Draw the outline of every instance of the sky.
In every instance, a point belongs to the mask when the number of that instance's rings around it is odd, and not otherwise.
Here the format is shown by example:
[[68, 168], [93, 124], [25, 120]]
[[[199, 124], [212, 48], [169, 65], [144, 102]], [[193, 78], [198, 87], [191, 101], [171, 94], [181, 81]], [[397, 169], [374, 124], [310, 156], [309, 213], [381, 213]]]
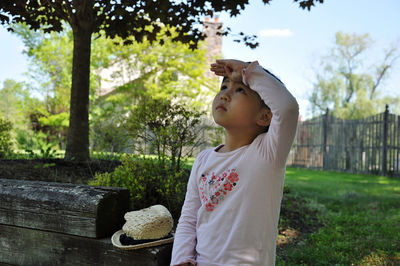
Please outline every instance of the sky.
[[[278, 76], [286, 85], [289, 90], [299, 101], [301, 119], [306, 119], [310, 117], [308, 98], [312, 90], [317, 63], [322, 56], [327, 55], [333, 46], [336, 32], [363, 34], [368, 33], [374, 41], [372, 48], [368, 55], [367, 64], [371, 65], [382, 60], [383, 51], [394, 44], [398, 47], [400, 54], [400, 0], [324, 0], [324, 4], [317, 4], [309, 11], [301, 9], [293, 0], [272, 0], [269, 5], [264, 5], [261, 0], [251, 0], [242, 14], [232, 18], [223, 13], [219, 14], [219, 19], [225, 27], [230, 27], [233, 32], [242, 32], [258, 35], [259, 47], [251, 49], [242, 44], [233, 42], [233, 37], [223, 37], [223, 57], [249, 61], [258, 60], [260, 64]], [[22, 52], [24, 48], [23, 43], [16, 37], [5, 30], [4, 26], [0, 25], [0, 89], [4, 80], [9, 78], [18, 81], [27, 81], [25, 73], [28, 69], [28, 63], [27, 58]], [[389, 77], [380, 87], [384, 94], [400, 96], [400, 60], [398, 60]]]

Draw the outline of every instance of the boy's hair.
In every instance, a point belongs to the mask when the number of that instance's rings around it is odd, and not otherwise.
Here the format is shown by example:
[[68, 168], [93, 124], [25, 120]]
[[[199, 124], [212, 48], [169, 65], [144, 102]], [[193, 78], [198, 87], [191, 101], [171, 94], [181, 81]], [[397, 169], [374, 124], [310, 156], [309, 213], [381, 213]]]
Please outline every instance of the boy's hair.
[[274, 78], [280, 83], [285, 86], [283, 82], [277, 77], [272, 73], [266, 69], [264, 67], [263, 70], [269, 74]]
[[[284, 86], [285, 86], [283, 82], [277, 77], [272, 73], [266, 69], [264, 68], [262, 69], [274, 78], [280, 83]], [[262, 99], [261, 101], [262, 105], [263, 105], [270, 110], [269, 105], [268, 107]], [[269, 125], [268, 125], [263, 132], [268, 132], [269, 128]], [[222, 84], [227, 78], [228, 77], [223, 77]], [[248, 62], [246, 63], [250, 63], [252, 62]]]

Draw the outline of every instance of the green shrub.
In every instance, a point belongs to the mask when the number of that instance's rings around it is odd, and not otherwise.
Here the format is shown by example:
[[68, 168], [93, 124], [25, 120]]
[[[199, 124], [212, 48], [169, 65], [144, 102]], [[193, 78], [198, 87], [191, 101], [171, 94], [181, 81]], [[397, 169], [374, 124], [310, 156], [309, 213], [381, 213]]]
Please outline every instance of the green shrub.
[[94, 179], [89, 182], [89, 185], [100, 186], [124, 187], [129, 189], [131, 198], [131, 208], [136, 210], [148, 207], [157, 204], [161, 204], [167, 207], [170, 211], [176, 222], [179, 217], [182, 205], [185, 197], [186, 187], [189, 175], [189, 170], [185, 169], [178, 171], [173, 171], [168, 164], [162, 164], [159, 160], [133, 155], [125, 155], [121, 160], [122, 164], [114, 170], [114, 172], [108, 173], [96, 174]]
[[11, 152], [12, 154], [12, 146], [10, 132], [12, 128], [12, 126], [11, 122], [8, 121], [1, 118], [0, 119], [0, 159], [3, 158], [7, 157]]
[[115, 152], [123, 152], [126, 147], [128, 140], [125, 131], [121, 128], [119, 120], [109, 119], [103, 117], [91, 122], [90, 131], [90, 135], [92, 150], [102, 152], [102, 151], [114, 153]]
[[169, 159], [171, 169], [175, 169], [180, 172], [181, 163], [182, 159], [191, 156], [193, 149], [197, 147], [201, 144], [200, 132], [206, 128], [201, 125], [201, 118], [205, 113], [197, 110], [192, 107], [166, 99], [147, 98], [142, 101], [130, 111], [129, 117], [126, 122], [125, 127], [132, 138], [140, 141], [136, 147], [133, 148], [142, 153], [141, 148], [143, 143], [150, 143], [150, 150], [158, 156], [159, 161], [164, 162]]
[[25, 130], [17, 129], [16, 132], [16, 138], [15, 136], [16, 144], [18, 149], [24, 150], [28, 157], [34, 159], [41, 159], [56, 158], [60, 157], [61, 153], [62, 153], [59, 148], [57, 141], [50, 141], [49, 135], [42, 131], [34, 132], [30, 130]]

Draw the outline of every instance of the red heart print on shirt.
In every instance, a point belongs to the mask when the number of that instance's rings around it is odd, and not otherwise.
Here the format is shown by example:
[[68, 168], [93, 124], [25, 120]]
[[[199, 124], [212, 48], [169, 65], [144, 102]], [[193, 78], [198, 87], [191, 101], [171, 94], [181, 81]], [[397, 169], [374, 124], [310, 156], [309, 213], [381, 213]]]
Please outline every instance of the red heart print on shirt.
[[214, 172], [210, 174], [208, 173], [202, 174], [200, 182], [201, 200], [207, 211], [213, 211], [218, 204], [223, 201], [226, 196], [233, 191], [239, 180], [239, 176], [236, 172], [236, 169], [231, 169], [223, 172], [219, 175], [215, 175]]

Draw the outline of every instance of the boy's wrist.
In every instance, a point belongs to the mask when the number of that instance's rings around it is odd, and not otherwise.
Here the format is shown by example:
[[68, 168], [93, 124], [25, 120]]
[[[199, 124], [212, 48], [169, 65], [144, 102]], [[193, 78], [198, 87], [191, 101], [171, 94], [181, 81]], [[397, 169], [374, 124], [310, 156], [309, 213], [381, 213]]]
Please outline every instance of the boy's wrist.
[[241, 72], [242, 79], [241, 81], [247, 86], [249, 86], [249, 78], [251, 74], [259, 65], [258, 61], [254, 61], [250, 63], [248, 63], [247, 67], [242, 69], [242, 74]]
[[249, 63], [237, 60], [232, 60], [231, 69], [232, 67], [232, 72], [231, 76], [232, 80], [238, 82], [242, 82], [243, 78], [243, 72], [249, 65]]

